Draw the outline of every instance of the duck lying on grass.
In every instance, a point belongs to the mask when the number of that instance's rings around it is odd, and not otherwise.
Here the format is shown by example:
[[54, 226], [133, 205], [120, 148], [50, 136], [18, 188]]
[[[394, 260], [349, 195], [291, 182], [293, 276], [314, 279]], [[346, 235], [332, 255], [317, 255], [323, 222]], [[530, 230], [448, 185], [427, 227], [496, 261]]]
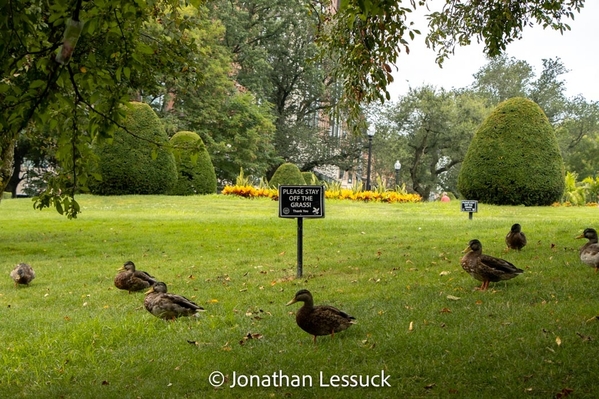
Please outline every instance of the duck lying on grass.
[[509, 280], [524, 272], [523, 270], [518, 268], [511, 263], [505, 260], [482, 254], [482, 245], [479, 240], [474, 239], [469, 242], [468, 246], [463, 252], [467, 253], [461, 258], [461, 267], [474, 278], [482, 282], [480, 289], [484, 291], [488, 288], [489, 282], [497, 282], [503, 280]]
[[508, 248], [513, 249], [520, 250], [527, 244], [527, 240], [525, 234], [521, 230], [521, 225], [517, 223], [512, 225], [510, 232], [506, 236], [505, 241]]
[[145, 308], [152, 314], [157, 317], [167, 320], [174, 320], [175, 318], [187, 316], [197, 316], [199, 312], [205, 311], [203, 308], [192, 301], [180, 295], [167, 293], [167, 287], [165, 283], [161, 282], [156, 282], [146, 293], [144, 304]]
[[304, 304], [296, 313], [296, 322], [299, 327], [308, 333], [314, 336], [313, 340], [315, 344], [317, 336], [330, 335], [334, 337], [334, 333], [345, 330], [355, 323], [355, 318], [345, 313], [334, 307], [325, 305], [315, 306], [312, 295], [308, 290], [302, 289], [297, 292], [294, 297], [287, 305], [288, 306], [297, 302], [303, 302]]
[[14, 280], [15, 289], [19, 285], [29, 285], [31, 281], [35, 278], [35, 273], [32, 267], [25, 263], [19, 263], [10, 273], [10, 277]]
[[576, 237], [577, 239], [586, 238], [588, 239], [588, 242], [580, 248], [580, 258], [582, 262], [586, 264], [595, 268], [595, 273], [599, 268], [599, 249], [598, 238], [596, 230], [592, 228], [586, 228], [582, 234]]
[[119, 272], [114, 280], [114, 284], [117, 288], [131, 292], [134, 291], [139, 291], [147, 289], [157, 282], [154, 277], [143, 271], [136, 271], [135, 265], [132, 261], [128, 261], [118, 270]]

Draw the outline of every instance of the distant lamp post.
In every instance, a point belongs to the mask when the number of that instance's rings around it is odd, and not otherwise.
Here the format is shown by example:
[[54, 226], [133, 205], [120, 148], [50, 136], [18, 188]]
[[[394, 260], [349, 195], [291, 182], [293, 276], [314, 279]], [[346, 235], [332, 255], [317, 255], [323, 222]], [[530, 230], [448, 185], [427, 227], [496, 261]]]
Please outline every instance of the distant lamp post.
[[369, 129], [367, 132], [369, 142], [368, 147], [368, 152], [367, 171], [367, 175], [366, 190], [369, 191], [371, 190], [370, 178], [371, 172], [371, 161], [372, 143], [372, 139], [375, 133], [374, 129]]
[[396, 171], [395, 180], [395, 185], [398, 186], [399, 186], [399, 173], [401, 168], [401, 164], [400, 164], [399, 160], [397, 160], [394, 165], [395, 173]]

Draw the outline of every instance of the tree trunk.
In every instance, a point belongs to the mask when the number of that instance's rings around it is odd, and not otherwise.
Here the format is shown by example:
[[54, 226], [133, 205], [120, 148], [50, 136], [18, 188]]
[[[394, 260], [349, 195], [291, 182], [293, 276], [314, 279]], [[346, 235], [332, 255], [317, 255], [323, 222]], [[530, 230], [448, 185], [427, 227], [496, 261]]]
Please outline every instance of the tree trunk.
[[8, 137], [6, 137], [5, 132], [0, 138], [0, 200], [5, 189], [8, 184], [13, 171], [13, 164], [14, 150], [16, 142], [16, 138], [11, 135]]
[[13, 163], [13, 170], [12, 175], [9, 180], [7, 185], [4, 190], [11, 193], [12, 198], [17, 198], [17, 190], [18, 186], [23, 179], [20, 174], [24, 159], [23, 155], [23, 151], [21, 151], [17, 148], [14, 152]]

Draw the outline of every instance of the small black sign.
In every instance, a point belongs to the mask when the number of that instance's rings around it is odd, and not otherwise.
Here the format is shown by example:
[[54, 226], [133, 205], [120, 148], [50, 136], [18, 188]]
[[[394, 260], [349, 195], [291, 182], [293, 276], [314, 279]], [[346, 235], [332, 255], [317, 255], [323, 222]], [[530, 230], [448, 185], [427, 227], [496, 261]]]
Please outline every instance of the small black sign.
[[461, 211], [464, 212], [476, 213], [477, 211], [478, 206], [478, 202], [475, 200], [462, 200], [461, 203]]
[[281, 185], [279, 188], [279, 217], [284, 218], [324, 218], [324, 186], [285, 186]]

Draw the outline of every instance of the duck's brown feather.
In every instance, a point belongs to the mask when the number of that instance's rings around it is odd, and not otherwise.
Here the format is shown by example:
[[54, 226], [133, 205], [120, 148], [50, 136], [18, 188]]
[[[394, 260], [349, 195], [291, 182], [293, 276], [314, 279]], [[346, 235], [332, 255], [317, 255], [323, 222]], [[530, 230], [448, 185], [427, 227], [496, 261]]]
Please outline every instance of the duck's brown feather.
[[354, 322], [355, 318], [336, 308], [331, 306], [323, 305], [310, 308], [305, 305], [296, 312], [296, 322], [301, 329], [312, 335], [318, 336], [329, 335], [345, 330], [351, 326]]
[[463, 269], [471, 275], [475, 279], [483, 282], [482, 288], [485, 289], [489, 282], [496, 282], [511, 279], [524, 272], [509, 261], [491, 256], [482, 254], [482, 246], [478, 240], [473, 240], [469, 243], [469, 247], [464, 251], [469, 251], [462, 258], [460, 262]]
[[296, 293], [294, 297], [287, 305], [290, 305], [297, 302], [304, 302], [303, 306], [296, 312], [296, 323], [301, 329], [314, 336], [314, 343], [317, 336], [328, 335], [334, 335], [334, 333], [345, 330], [355, 323], [355, 318], [340, 310], [332, 306], [326, 305], [314, 306], [312, 294], [308, 290], [302, 289]]
[[[203, 308], [187, 298], [181, 295], [178, 295], [165, 292], [160, 292], [151, 290], [146, 295], [144, 301], [144, 305], [146, 309], [155, 316], [166, 320], [173, 319], [180, 317], [192, 316], [203, 310]], [[156, 283], [153, 288], [158, 285], [164, 283]], [[166, 286], [164, 286], [164, 291], [166, 291]]]
[[147, 272], [135, 270], [134, 262], [127, 262], [120, 270], [114, 280], [114, 285], [120, 289], [129, 291], [129, 292], [146, 290], [158, 281]]
[[19, 263], [10, 273], [10, 277], [13, 279], [15, 286], [20, 285], [29, 285], [35, 277], [35, 272], [33, 268], [29, 264], [23, 263]]

